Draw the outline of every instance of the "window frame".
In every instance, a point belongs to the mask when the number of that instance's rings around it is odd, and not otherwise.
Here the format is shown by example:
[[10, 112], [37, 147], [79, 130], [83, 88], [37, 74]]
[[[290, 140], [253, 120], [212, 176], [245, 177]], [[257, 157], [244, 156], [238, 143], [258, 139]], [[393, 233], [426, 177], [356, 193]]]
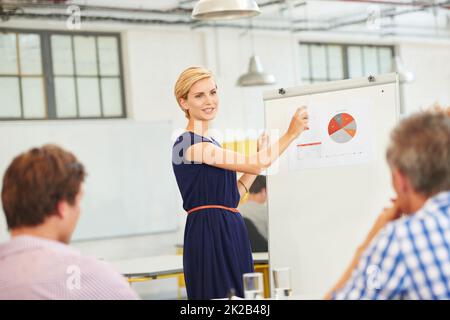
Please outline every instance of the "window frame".
[[[40, 29], [4, 28], [0, 26], [0, 33], [14, 33], [16, 36], [16, 47], [18, 47], [17, 39], [20, 34], [37, 34], [40, 39], [40, 45], [43, 85], [45, 104], [45, 118], [30, 118], [24, 117], [23, 92], [21, 81], [22, 76], [20, 72], [16, 76], [12, 75], [4, 75], [0, 74], [0, 77], [15, 77], [19, 78], [20, 104], [21, 117], [0, 117], [0, 121], [26, 121], [81, 120], [120, 119], [127, 118], [127, 110], [125, 92], [123, 57], [121, 37], [120, 33], [114, 32], [76, 31], [68, 31]], [[80, 76], [74, 72], [72, 77], [75, 82], [75, 94], [77, 110], [77, 116], [73, 117], [57, 117], [55, 86], [53, 68], [53, 60], [51, 44], [51, 35], [59, 35], [70, 36], [72, 44], [72, 51], [74, 55], [73, 41], [75, 36], [91, 36], [95, 37], [96, 51], [96, 62], [98, 71], [100, 63], [97, 38], [102, 36], [115, 38], [117, 40], [118, 68], [119, 74], [116, 76], [103, 76], [99, 73], [95, 76], [85, 76], [91, 78], [96, 78], [99, 84], [100, 116], [79, 116], [79, 109], [78, 93], [76, 81]], [[121, 97], [121, 108], [122, 114], [119, 116], [104, 116], [103, 95], [101, 84], [101, 78], [118, 78], [120, 83]], [[20, 54], [18, 50], [16, 53], [19, 58]], [[76, 63], [75, 58], [73, 54], [73, 62]]]
[[[300, 73], [302, 82], [306, 82], [310, 84], [328, 81], [334, 81], [348, 79], [350, 73], [348, 59], [348, 51], [349, 47], [359, 47], [361, 51], [361, 61], [364, 74], [365, 72], [364, 47], [371, 47], [376, 48], [377, 60], [377, 65], [378, 71], [380, 68], [380, 58], [379, 49], [384, 48], [390, 49], [391, 53], [391, 61], [393, 60], [395, 52], [395, 46], [386, 44], [387, 45], [380, 45], [357, 43], [324, 42], [306, 41], [298, 41], [298, 46], [307, 46], [307, 52], [309, 71], [309, 77], [303, 77], [301, 71]], [[315, 45], [325, 46], [326, 62], [326, 79], [314, 78], [312, 70], [311, 47]], [[329, 53], [328, 46], [339, 46], [342, 53], [342, 57], [343, 79], [330, 79], [329, 57]]]

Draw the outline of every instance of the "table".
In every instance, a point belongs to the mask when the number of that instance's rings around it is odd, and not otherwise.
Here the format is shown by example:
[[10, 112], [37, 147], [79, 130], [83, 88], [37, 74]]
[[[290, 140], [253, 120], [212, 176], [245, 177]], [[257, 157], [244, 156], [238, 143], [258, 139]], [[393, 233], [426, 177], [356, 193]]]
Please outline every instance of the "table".
[[[174, 255], [167, 255], [144, 257], [122, 260], [112, 261], [110, 262], [120, 273], [126, 277], [129, 283], [148, 281], [154, 279], [159, 279], [173, 277], [178, 277], [179, 281], [179, 287], [184, 285], [183, 262], [182, 255], [172, 254]], [[264, 287], [264, 293], [265, 297], [270, 297], [269, 282], [269, 275], [268, 252], [263, 253], [253, 253], [253, 257], [255, 266], [255, 272], [259, 272], [263, 273]]]

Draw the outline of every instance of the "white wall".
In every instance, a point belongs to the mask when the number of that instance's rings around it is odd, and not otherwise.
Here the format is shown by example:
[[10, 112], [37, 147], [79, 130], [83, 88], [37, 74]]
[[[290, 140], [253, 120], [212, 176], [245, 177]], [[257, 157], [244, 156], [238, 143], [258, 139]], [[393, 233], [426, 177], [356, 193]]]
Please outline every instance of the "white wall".
[[450, 44], [438, 43], [425, 44], [416, 42], [405, 42], [399, 45], [399, 50], [400, 54], [403, 58], [403, 62], [407, 68], [415, 74], [415, 81], [411, 83], [403, 85], [405, 105], [405, 111], [409, 113], [419, 109], [428, 107], [437, 102], [446, 106], [450, 105]]
[[[450, 41], [435, 43], [429, 40], [425, 46], [419, 41], [399, 41], [391, 39], [327, 35], [303, 34], [290, 35], [284, 32], [254, 31], [254, 41], [255, 53], [259, 55], [266, 72], [273, 73], [278, 81], [275, 86], [251, 88], [238, 88], [235, 84], [239, 76], [247, 70], [249, 59], [252, 53], [251, 38], [245, 30], [204, 28], [192, 30], [186, 27], [167, 27], [97, 24], [83, 25], [85, 31], [108, 31], [121, 32], [122, 38], [126, 94], [128, 113], [131, 118], [138, 120], [159, 120], [172, 119], [175, 128], [183, 128], [186, 122], [173, 97], [173, 85], [179, 73], [187, 66], [201, 64], [215, 72], [221, 100], [219, 115], [213, 126], [222, 130], [229, 129], [258, 129], [263, 127], [263, 113], [262, 90], [299, 85], [301, 77], [301, 67], [298, 63], [298, 40], [362, 43], [398, 44], [405, 65], [416, 73], [416, 82], [405, 87], [406, 110], [410, 112], [439, 100], [443, 104], [450, 105]], [[166, 233], [144, 236], [74, 243], [83, 253], [97, 256], [107, 260], [112, 260], [142, 256], [174, 253], [176, 244], [182, 244], [185, 218], [179, 197], [179, 228], [177, 232]], [[46, 29], [65, 29], [65, 24], [57, 22], [50, 23], [37, 21], [10, 21], [0, 25], [0, 27], [22, 27]], [[7, 239], [4, 218], [0, 217], [0, 240]], [[153, 281], [152, 288], [157, 287]]]

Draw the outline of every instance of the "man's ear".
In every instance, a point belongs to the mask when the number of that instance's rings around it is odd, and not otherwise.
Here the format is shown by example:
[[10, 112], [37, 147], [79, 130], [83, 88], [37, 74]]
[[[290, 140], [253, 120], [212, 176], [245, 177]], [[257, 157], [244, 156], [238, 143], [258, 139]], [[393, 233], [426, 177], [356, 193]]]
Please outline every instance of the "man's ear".
[[261, 193], [264, 199], [266, 200], [267, 198], [267, 190], [265, 187], [261, 189]]
[[56, 215], [60, 218], [65, 218], [66, 215], [68, 211], [68, 205], [67, 201], [63, 200], [59, 200], [56, 206], [56, 210], [55, 210]]
[[402, 173], [399, 169], [394, 169], [393, 172], [393, 177], [394, 183], [399, 190], [403, 193], [406, 193], [410, 191], [411, 189], [411, 185], [408, 177]]

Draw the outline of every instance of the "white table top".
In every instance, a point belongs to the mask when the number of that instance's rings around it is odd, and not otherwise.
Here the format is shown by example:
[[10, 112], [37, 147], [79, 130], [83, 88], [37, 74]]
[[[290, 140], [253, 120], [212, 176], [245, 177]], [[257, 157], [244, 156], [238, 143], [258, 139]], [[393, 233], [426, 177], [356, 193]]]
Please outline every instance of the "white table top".
[[[183, 272], [183, 260], [182, 255], [163, 255], [161, 256], [155, 256], [145, 257], [123, 260], [111, 261], [111, 264], [122, 274], [126, 276], [141, 277], [153, 277], [170, 274], [181, 273]], [[262, 253], [253, 253], [254, 264], [268, 263], [268, 252]]]

